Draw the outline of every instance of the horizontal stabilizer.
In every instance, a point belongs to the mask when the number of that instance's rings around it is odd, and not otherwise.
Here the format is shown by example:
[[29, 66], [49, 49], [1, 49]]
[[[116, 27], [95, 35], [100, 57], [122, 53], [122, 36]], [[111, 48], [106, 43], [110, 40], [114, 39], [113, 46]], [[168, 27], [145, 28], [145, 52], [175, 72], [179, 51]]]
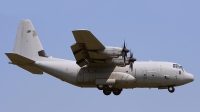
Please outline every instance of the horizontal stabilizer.
[[44, 74], [42, 73], [44, 72], [39, 69], [35, 68], [36, 67], [29, 65], [30, 66], [23, 65], [25, 66], [21, 65], [23, 66], [20, 65], [16, 65], [24, 69], [25, 70], [26, 70], [34, 74]]
[[12, 64], [33, 64], [35, 61], [32, 60], [22, 56], [18, 54], [12, 53], [5, 53], [10, 60], [11, 60]]
[[35, 67], [34, 66], [35, 61], [32, 60], [22, 56], [18, 54], [12, 53], [5, 53], [10, 60], [11, 60], [10, 64], [13, 64], [18, 66], [34, 74], [43, 74], [43, 71]]

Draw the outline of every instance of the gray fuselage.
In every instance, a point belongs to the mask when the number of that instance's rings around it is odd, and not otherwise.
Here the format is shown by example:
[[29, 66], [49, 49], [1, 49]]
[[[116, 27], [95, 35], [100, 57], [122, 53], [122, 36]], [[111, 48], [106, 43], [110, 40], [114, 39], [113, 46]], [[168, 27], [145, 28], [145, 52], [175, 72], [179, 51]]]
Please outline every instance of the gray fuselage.
[[[167, 62], [155, 62], [151, 61], [145, 62], [135, 62], [133, 66], [133, 71], [129, 70], [129, 66], [121, 67], [109, 65], [97, 65], [93, 64], [82, 67], [78, 66], [75, 61], [65, 60], [53, 58], [46, 58], [45, 62], [43, 58], [42, 60], [44, 61], [36, 61], [35, 65], [40, 69], [49, 74], [62, 80], [74, 85], [81, 87], [96, 87], [97, 85], [97, 80], [100, 79], [114, 79], [118, 80], [115, 83], [115, 87], [122, 88], [155, 88], [165, 88], [169, 86], [179, 86], [190, 82], [194, 80], [194, 78], [191, 74], [180, 68], [174, 68], [173, 65], [177, 63]], [[127, 79], [133, 77], [135, 80], [131, 82], [126, 81]], [[120, 75], [116, 75], [116, 73], [118, 74]]]

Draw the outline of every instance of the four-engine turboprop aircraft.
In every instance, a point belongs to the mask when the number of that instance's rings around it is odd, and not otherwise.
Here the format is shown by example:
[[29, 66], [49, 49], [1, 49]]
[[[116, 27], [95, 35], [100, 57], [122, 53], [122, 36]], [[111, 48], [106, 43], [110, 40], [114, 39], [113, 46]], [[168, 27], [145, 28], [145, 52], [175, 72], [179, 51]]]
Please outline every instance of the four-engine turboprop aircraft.
[[[69, 83], [76, 86], [84, 88], [88, 87], [93, 88], [98, 88], [99, 90], [103, 90], [104, 95], [110, 95], [112, 91], [114, 95], [119, 95], [123, 89], [142, 88], [150, 88], [167, 89], [171, 94], [175, 91], [174, 87], [183, 85], [193, 81], [195, 77], [191, 74], [186, 72], [181, 65], [176, 63], [170, 62], [155, 62], [151, 61], [145, 62], [135, 62], [136, 60], [131, 52], [126, 48], [125, 43], [122, 48], [118, 47], [108, 47], [103, 45], [90, 31], [86, 30], [76, 30], [72, 31], [73, 34], [76, 41], [77, 42], [70, 47], [75, 57], [76, 61], [65, 60], [63, 59], [59, 59], [47, 56], [40, 42], [36, 32], [30, 20], [25, 19], [21, 21], [19, 25], [15, 43], [13, 53], [5, 53], [10, 60], [11, 60], [10, 64], [16, 65], [34, 74], [43, 74], [43, 72], [47, 73], [53, 76]], [[130, 57], [126, 57], [128, 52], [130, 52]]]

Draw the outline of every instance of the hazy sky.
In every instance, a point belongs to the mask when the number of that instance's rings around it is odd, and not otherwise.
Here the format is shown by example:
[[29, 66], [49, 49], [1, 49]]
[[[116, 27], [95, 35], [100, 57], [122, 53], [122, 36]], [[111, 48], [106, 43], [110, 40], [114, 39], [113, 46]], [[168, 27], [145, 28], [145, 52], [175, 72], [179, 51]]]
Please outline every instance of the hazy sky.
[[[0, 47], [1, 62], [0, 65], [1, 69], [0, 82], [0, 112], [39, 112], [43, 111], [48, 112], [71, 112], [75, 111], [80, 112], [92, 111], [101, 112], [113, 111], [120, 112], [152, 112], [158, 111], [167, 112], [171, 111], [184, 112], [200, 112], [200, 75], [198, 71], [200, 67], [199, 61], [200, 55], [200, 0], [128, 0], [121, 2], [117, 2], [114, 0], [103, 0], [99, 1], [89, 0], [80, 0], [78, 1], [72, 0], [4, 0], [0, 2], [0, 32], [1, 36]], [[33, 23], [42, 44], [48, 56], [50, 56], [72, 60], [75, 60], [70, 47], [75, 41], [71, 31], [77, 29], [89, 29], [104, 45], [111, 46], [121, 47], [125, 38], [128, 45], [127, 47], [132, 49], [135, 57], [140, 61], [146, 61], [150, 60], [157, 61], [169, 61], [176, 62], [182, 65], [186, 71], [192, 73], [195, 77], [194, 82], [175, 88], [173, 95], [166, 90], [150, 89], [146, 88], [142, 89], [138, 88], [135, 89], [125, 90], [118, 96], [113, 95], [107, 96], [97, 89], [85, 88], [76, 87], [51, 76], [47, 74], [39, 75], [34, 75], [16, 66], [8, 64], [9, 60], [4, 53], [7, 52], [12, 52], [16, 35], [18, 25], [21, 19], [30, 19]]]

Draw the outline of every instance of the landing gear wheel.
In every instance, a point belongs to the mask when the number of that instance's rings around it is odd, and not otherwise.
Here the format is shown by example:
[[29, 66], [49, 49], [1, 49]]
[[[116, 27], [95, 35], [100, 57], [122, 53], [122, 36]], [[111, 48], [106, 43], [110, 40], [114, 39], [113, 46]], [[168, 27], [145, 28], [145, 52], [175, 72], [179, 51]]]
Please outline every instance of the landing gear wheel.
[[106, 95], [110, 95], [111, 93], [111, 91], [102, 90], [104, 91], [102, 92]]
[[108, 85], [109, 90], [110, 89], [114, 88], [114, 85]]
[[97, 87], [99, 90], [103, 90], [103, 85], [97, 85]]
[[169, 86], [171, 87], [168, 87], [168, 91], [171, 93], [172, 93], [176, 90], [175, 89], [173, 86]]
[[117, 89], [113, 91], [114, 96], [115, 95], [119, 95], [121, 93], [122, 89]]

